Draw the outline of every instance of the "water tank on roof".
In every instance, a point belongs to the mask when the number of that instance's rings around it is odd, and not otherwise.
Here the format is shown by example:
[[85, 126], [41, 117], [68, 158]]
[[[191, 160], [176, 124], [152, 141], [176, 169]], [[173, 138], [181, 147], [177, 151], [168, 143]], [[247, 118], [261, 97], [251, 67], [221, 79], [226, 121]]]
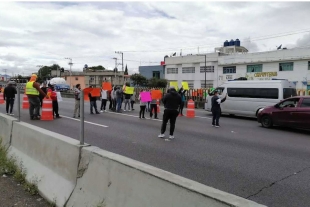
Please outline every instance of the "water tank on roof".
[[229, 46], [229, 43], [227, 39], [224, 43], [224, 47], [225, 47]]
[[235, 46], [239, 46], [238, 47], [240, 46], [240, 41], [241, 40], [237, 39], [235, 41]]
[[235, 42], [232, 38], [230, 42], [229, 41], [229, 46], [234, 46], [235, 44]]

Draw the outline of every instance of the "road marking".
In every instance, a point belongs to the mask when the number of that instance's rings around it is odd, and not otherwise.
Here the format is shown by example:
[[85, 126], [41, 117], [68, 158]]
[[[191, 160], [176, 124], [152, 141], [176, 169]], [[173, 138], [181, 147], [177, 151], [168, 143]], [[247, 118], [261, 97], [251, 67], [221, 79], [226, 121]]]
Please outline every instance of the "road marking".
[[196, 116], [194, 117], [207, 119], [213, 119], [209, 117], [207, 117]]
[[[104, 113], [109, 113], [114, 114], [126, 116], [134, 117], [138, 118], [139, 116], [127, 114], [121, 113], [119, 113], [107, 111], [107, 112]], [[159, 121], [162, 122], [162, 120], [158, 119], [145, 118], [147, 119], [155, 121]]]
[[[95, 123], [87, 121], [84, 120], [84, 122], [89, 124], [98, 126], [102, 127], [107, 128], [108, 126]], [[75, 118], [64, 116], [62, 115], [63, 118], [72, 119], [70, 120], [80, 121], [80, 120]]]

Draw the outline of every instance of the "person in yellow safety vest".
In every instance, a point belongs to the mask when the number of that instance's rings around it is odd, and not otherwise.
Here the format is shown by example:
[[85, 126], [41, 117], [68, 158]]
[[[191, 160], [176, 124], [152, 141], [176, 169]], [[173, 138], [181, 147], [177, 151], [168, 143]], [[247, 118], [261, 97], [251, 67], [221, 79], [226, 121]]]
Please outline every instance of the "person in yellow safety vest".
[[45, 97], [48, 98], [50, 98], [41, 90], [40, 85], [40, 84], [36, 82], [37, 78], [37, 76], [36, 74], [32, 74], [30, 79], [28, 83], [26, 85], [26, 94], [28, 98], [29, 103], [29, 107], [30, 119], [33, 120], [39, 120], [40, 118], [40, 100], [39, 96], [40, 94]]

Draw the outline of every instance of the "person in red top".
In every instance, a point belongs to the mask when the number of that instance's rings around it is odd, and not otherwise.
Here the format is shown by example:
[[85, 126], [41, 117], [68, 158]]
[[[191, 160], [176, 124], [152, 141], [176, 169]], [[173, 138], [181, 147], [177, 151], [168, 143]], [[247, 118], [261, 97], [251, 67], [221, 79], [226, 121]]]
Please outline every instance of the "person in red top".
[[52, 100], [53, 112], [54, 118], [56, 115], [56, 118], [62, 118], [59, 115], [58, 111], [58, 107], [57, 94], [54, 90], [54, 86], [50, 84], [48, 86], [48, 90], [47, 92]]

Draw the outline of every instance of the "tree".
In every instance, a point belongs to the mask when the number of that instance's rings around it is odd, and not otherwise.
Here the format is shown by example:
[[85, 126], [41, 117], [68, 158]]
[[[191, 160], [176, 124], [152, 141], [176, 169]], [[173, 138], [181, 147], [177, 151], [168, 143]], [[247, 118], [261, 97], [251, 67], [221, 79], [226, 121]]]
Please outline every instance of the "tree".
[[148, 82], [146, 78], [143, 76], [139, 74], [135, 73], [136, 74], [131, 75], [130, 79], [133, 81], [133, 85], [136, 86], [143, 86], [147, 85], [147, 81]]
[[97, 66], [88, 67], [87, 71], [88, 70], [98, 71], [101, 70], [105, 70], [105, 68], [103, 66], [99, 65]]
[[167, 80], [165, 79], [152, 78], [148, 80], [148, 85], [149, 87], [164, 88], [167, 86]]
[[126, 65], [124, 75], [128, 75], [128, 71], [127, 64]]

